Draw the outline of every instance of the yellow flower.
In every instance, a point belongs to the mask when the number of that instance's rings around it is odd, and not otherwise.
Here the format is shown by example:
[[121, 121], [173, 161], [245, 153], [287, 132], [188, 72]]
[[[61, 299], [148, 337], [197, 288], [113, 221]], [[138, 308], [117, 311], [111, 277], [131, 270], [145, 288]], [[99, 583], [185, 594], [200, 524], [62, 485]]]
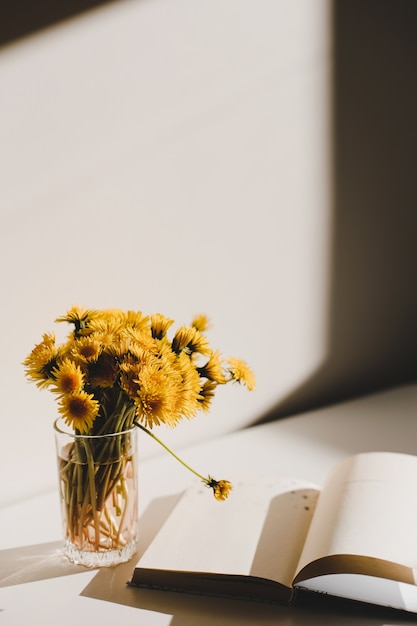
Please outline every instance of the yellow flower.
[[157, 340], [153, 339], [149, 331], [138, 330], [133, 328], [124, 328], [120, 336], [116, 338], [113, 344], [112, 353], [122, 358], [126, 355], [133, 355], [140, 359], [147, 352], [154, 355], [158, 350]]
[[37, 386], [42, 387], [49, 385], [53, 379], [53, 371], [57, 364], [60, 353], [60, 349], [55, 346], [55, 335], [52, 333], [45, 333], [41, 342], [34, 347], [32, 351], [23, 362], [25, 369], [26, 376], [37, 384]]
[[192, 322], [192, 326], [198, 330], [198, 331], [203, 332], [209, 328], [209, 321], [208, 317], [204, 314], [198, 314], [193, 318]]
[[227, 499], [232, 489], [232, 485], [229, 481], [225, 480], [216, 481], [215, 479], [209, 477], [207, 484], [213, 491], [215, 499], [219, 501], [223, 501]]
[[229, 367], [228, 370], [231, 376], [232, 380], [242, 383], [246, 386], [248, 390], [253, 390], [256, 384], [254, 375], [252, 371], [249, 367], [243, 360], [231, 357], [228, 360]]
[[226, 480], [217, 481], [211, 477], [206, 478], [190, 466], [176, 454], [163, 442], [151, 431], [135, 420], [134, 424], [139, 428], [144, 431], [157, 442], [178, 461], [186, 468], [201, 480], [207, 487], [212, 488], [215, 499], [222, 501], [228, 497], [233, 488], [231, 483]]
[[173, 323], [173, 320], [166, 317], [158, 313], [151, 316], [151, 333], [153, 338], [157, 339], [161, 339], [166, 336], [167, 331]]
[[207, 413], [211, 405], [212, 399], [214, 398], [217, 385], [214, 381], [208, 380], [201, 386], [200, 393], [198, 400], [203, 411]]
[[187, 418], [193, 418], [195, 415], [201, 407], [199, 401], [200, 397], [201, 381], [198, 372], [192, 363], [189, 356], [183, 352], [177, 356], [176, 364], [182, 380], [181, 385], [180, 405], [178, 408], [179, 412]]
[[58, 393], [69, 394], [73, 394], [82, 391], [84, 379], [82, 371], [80, 367], [68, 359], [64, 359], [53, 371], [54, 381], [54, 386]]
[[215, 382], [218, 384], [222, 384], [226, 383], [226, 378], [221, 365], [220, 355], [219, 351], [214, 351], [206, 364], [196, 369], [201, 377], [206, 378]]
[[120, 365], [120, 385], [122, 389], [131, 399], [136, 400], [138, 396], [139, 388], [140, 390], [139, 380], [140, 372], [143, 366], [143, 362], [133, 357], [128, 355], [123, 360]]
[[178, 410], [180, 404], [181, 390], [181, 377], [178, 371], [173, 370], [169, 371], [165, 368], [161, 366], [156, 358], [153, 362], [148, 364], [142, 368], [138, 379], [139, 387], [137, 393], [136, 403], [138, 407], [138, 417], [143, 419], [150, 428], [161, 423], [164, 423], [171, 427], [175, 426], [182, 417]]
[[89, 320], [88, 328], [86, 328], [83, 332], [78, 334], [77, 336], [81, 335], [86, 336], [93, 334], [93, 333], [101, 337], [105, 336], [108, 340], [107, 343], [113, 340], [114, 335], [121, 333], [123, 329], [123, 325], [119, 316], [112, 317], [102, 315]]
[[71, 344], [70, 349], [71, 355], [76, 359], [86, 363], [96, 361], [101, 353], [102, 349], [102, 338], [100, 334], [91, 334], [93, 335], [78, 338]]
[[96, 417], [99, 412], [99, 402], [95, 400], [93, 394], [87, 394], [84, 390], [77, 394], [71, 394], [62, 396], [59, 403], [58, 410], [62, 415], [67, 424], [82, 434], [88, 433], [92, 426]]
[[[144, 330], [148, 328], [149, 324], [149, 318], [143, 315], [141, 311], [133, 311], [129, 310], [125, 312], [121, 312], [120, 316], [120, 320], [123, 327], [129, 327], [136, 330]], [[111, 317], [111, 310], [110, 315]]]
[[172, 350], [178, 354], [183, 350], [189, 354], [197, 353], [209, 355], [211, 350], [207, 340], [195, 327], [185, 327], [183, 326], [178, 329], [172, 341]]
[[54, 321], [59, 322], [68, 322], [74, 324], [75, 331], [77, 333], [88, 327], [91, 320], [95, 318], [98, 314], [98, 312], [93, 310], [88, 310], [77, 306], [73, 306], [64, 316], [59, 317]]

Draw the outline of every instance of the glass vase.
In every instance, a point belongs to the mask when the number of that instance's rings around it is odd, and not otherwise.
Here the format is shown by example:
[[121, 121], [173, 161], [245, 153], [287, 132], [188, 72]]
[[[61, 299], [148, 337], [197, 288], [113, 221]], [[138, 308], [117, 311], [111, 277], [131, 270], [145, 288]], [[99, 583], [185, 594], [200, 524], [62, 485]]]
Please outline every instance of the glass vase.
[[136, 551], [138, 536], [138, 492], [137, 427], [118, 433], [99, 435], [84, 435], [74, 434], [66, 425], [61, 417], [54, 424], [58, 468], [59, 488], [64, 540], [64, 553], [73, 563], [91, 567], [111, 566], [129, 560]]

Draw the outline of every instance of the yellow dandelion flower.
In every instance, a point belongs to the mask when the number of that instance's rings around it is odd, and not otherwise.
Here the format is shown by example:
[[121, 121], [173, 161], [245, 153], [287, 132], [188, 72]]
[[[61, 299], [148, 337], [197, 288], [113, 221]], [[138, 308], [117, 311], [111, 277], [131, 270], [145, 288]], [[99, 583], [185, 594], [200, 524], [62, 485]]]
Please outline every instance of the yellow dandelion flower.
[[231, 483], [229, 481], [225, 480], [216, 481], [215, 479], [209, 477], [207, 484], [213, 491], [215, 499], [219, 501], [223, 501], [227, 499], [229, 495], [233, 488]]
[[228, 360], [229, 367], [228, 370], [230, 374], [232, 379], [245, 385], [248, 390], [253, 390], [256, 386], [254, 374], [245, 361], [236, 358], [230, 357]]
[[196, 330], [191, 327], [180, 327], [176, 332], [174, 337], [172, 341], [172, 350], [177, 354], [178, 354], [187, 347], [190, 342], [191, 342]]
[[196, 369], [193, 365], [189, 357], [185, 353], [181, 353], [176, 359], [175, 364], [181, 376], [182, 381], [181, 386], [181, 394], [179, 398], [180, 405], [179, 405], [178, 409], [181, 414], [188, 419], [194, 417], [195, 415], [201, 407], [199, 400], [200, 399], [201, 379]]
[[103, 338], [101, 334], [91, 334], [93, 335], [77, 338], [70, 347], [70, 352], [73, 358], [84, 363], [88, 363], [93, 361], [97, 361], [103, 349]]
[[139, 381], [140, 372], [143, 366], [142, 362], [137, 360], [131, 356], [126, 356], [120, 365], [120, 388], [132, 399], [137, 401], [138, 393], [140, 388]]
[[136, 403], [138, 407], [138, 416], [150, 427], [164, 423], [171, 427], [175, 426], [181, 418], [177, 408], [180, 404], [181, 390], [181, 384], [182, 380], [180, 374], [174, 370], [169, 370], [161, 366], [156, 358], [153, 362], [142, 367], [140, 373], [138, 380], [139, 387], [137, 395]]
[[177, 354], [184, 350], [188, 354], [198, 353], [208, 355], [211, 353], [211, 349], [207, 340], [202, 333], [192, 326], [188, 327], [183, 326], [178, 329], [172, 341], [172, 350]]
[[149, 318], [143, 315], [142, 311], [136, 311], [138, 312], [128, 310], [126, 313], [124, 313], [122, 318], [123, 326], [128, 327], [140, 331], [149, 330]]
[[59, 322], [64, 322], [73, 323], [76, 333], [85, 329], [88, 328], [90, 321], [99, 315], [99, 312], [78, 307], [79, 306], [74, 306], [63, 316], [59, 317], [54, 321]]
[[159, 350], [156, 356], [157, 358], [158, 367], [163, 368], [167, 378], [173, 386], [175, 393], [172, 400], [173, 404], [173, 410], [176, 410], [179, 416], [190, 418], [196, 414], [200, 407], [197, 401], [199, 397], [200, 391], [201, 381], [197, 371], [190, 358], [184, 351], [177, 355], [173, 352], [169, 341], [158, 340]]
[[66, 423], [71, 427], [83, 434], [87, 434], [93, 425], [95, 419], [99, 412], [99, 403], [92, 394], [87, 394], [84, 390], [76, 394], [65, 395], [61, 397], [58, 410], [62, 415]]
[[125, 313], [122, 309], [118, 308], [106, 308], [108, 309], [103, 309], [99, 311], [99, 314], [98, 319], [101, 319], [103, 321], [112, 322], [116, 320], [119, 322], [124, 317]]
[[98, 317], [91, 320], [88, 327], [87, 332], [82, 333], [83, 335], [96, 334], [102, 336], [107, 336], [111, 341], [114, 335], [120, 334], [122, 332], [123, 326], [119, 317], [107, 317]]
[[126, 337], [117, 336], [119, 337], [113, 337], [113, 341], [105, 348], [105, 352], [113, 356], [116, 360], [121, 361], [127, 356], [133, 354], [136, 350], [136, 345], [132, 342]]
[[192, 322], [192, 326], [198, 330], [198, 331], [202, 332], [206, 331], [209, 327], [210, 326], [209, 322], [209, 318], [204, 314], [198, 314], [193, 318]]
[[54, 387], [58, 393], [67, 394], [72, 394], [80, 392], [83, 388], [84, 378], [81, 368], [79, 366], [68, 359], [64, 359], [53, 371], [54, 379]]
[[[153, 340], [155, 343], [156, 349], [151, 357], [157, 359], [161, 367], [168, 368], [178, 368], [178, 360], [182, 353], [178, 355], [172, 350], [171, 343], [167, 338], [163, 338], [160, 340]], [[190, 361], [189, 355], [184, 354], [185, 357]]]
[[60, 349], [55, 346], [55, 335], [52, 333], [44, 333], [42, 342], [34, 346], [32, 351], [23, 362], [26, 376], [33, 381], [40, 387], [44, 387], [50, 384], [53, 380], [53, 376], [52, 372], [57, 365], [60, 355]]
[[196, 332], [191, 342], [188, 344], [187, 349], [190, 353], [198, 353], [202, 355], [210, 355], [212, 351], [209, 344], [208, 340], [206, 338], [200, 331], [196, 330]]
[[211, 477], [205, 477], [190, 466], [162, 441], [151, 431], [149, 430], [143, 425], [136, 421], [133, 423], [139, 428], [145, 432], [151, 437], [187, 469], [200, 479], [207, 487], [212, 488], [215, 499], [222, 501], [226, 500], [233, 488], [232, 484], [226, 480], [222, 480], [218, 481]]
[[201, 408], [205, 413], [210, 409], [211, 403], [215, 395], [215, 391], [218, 384], [213, 381], [207, 380], [200, 389], [200, 393], [198, 399]]
[[119, 356], [129, 353], [138, 356], [138, 358], [142, 355], [144, 351], [154, 354], [158, 351], [158, 347], [157, 343], [150, 333], [145, 331], [132, 328], [124, 328], [119, 338], [120, 345], [119, 350]]
[[174, 322], [173, 320], [159, 313], [158, 313], [151, 316], [151, 331], [152, 337], [159, 340], [166, 336], [168, 330]]
[[219, 351], [214, 351], [206, 364], [197, 368], [198, 373], [202, 378], [206, 378], [215, 382], [218, 384], [222, 384], [226, 383], [226, 379], [224, 371], [223, 372]]

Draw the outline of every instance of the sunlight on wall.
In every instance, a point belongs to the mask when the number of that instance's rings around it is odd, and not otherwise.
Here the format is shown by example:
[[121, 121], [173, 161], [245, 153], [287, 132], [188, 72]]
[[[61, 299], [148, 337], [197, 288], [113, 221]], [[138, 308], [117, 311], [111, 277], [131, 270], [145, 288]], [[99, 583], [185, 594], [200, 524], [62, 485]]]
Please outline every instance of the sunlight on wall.
[[[209, 414], [164, 435], [165, 440], [177, 446], [239, 428], [256, 420], [319, 365], [326, 353], [325, 339], [330, 227], [330, 110], [331, 54], [329, 2], [304, 0], [205, 2], [154, 0], [119, 2], [0, 50], [2, 143], [1, 240], [3, 291], [7, 296], [1, 312], [3, 400], [0, 419], [10, 435], [2, 438], [1, 459], [9, 463], [11, 440], [24, 437], [28, 458], [43, 457], [33, 485], [55, 484], [55, 475], [49, 476], [53, 443], [50, 431], [56, 408], [51, 397], [25, 381], [21, 361], [46, 331], [63, 332], [53, 321], [75, 303], [91, 307], [118, 307], [165, 313], [181, 324], [188, 323], [196, 312], [206, 311], [213, 323], [209, 337], [225, 356], [235, 355], [249, 361], [259, 384], [253, 394], [237, 387], [221, 390]], [[142, 441], [143, 455], [156, 453], [154, 442]], [[36, 440], [38, 452], [30, 446]]]

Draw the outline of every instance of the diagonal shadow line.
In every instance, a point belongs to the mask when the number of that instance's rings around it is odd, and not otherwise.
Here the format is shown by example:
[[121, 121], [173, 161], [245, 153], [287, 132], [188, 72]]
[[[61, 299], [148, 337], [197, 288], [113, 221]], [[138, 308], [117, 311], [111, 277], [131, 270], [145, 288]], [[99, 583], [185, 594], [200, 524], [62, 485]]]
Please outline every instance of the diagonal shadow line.
[[117, 1], [115, 0], [61, 0], [57, 2], [54, 0], [37, 0], [37, 3], [30, 0], [3, 0], [0, 24], [0, 47], [14, 42], [42, 30], [99, 7]]
[[417, 21], [417, 3], [413, 0], [404, 0], [400, 3], [390, 0], [333, 0], [334, 75], [331, 102], [332, 222], [331, 260], [327, 320], [326, 357], [314, 372], [259, 419], [259, 423], [303, 412], [416, 380], [417, 368], [415, 349], [417, 342], [417, 283], [415, 276], [417, 265], [417, 223], [415, 171], [415, 148], [417, 144], [417, 39], [414, 34]]

